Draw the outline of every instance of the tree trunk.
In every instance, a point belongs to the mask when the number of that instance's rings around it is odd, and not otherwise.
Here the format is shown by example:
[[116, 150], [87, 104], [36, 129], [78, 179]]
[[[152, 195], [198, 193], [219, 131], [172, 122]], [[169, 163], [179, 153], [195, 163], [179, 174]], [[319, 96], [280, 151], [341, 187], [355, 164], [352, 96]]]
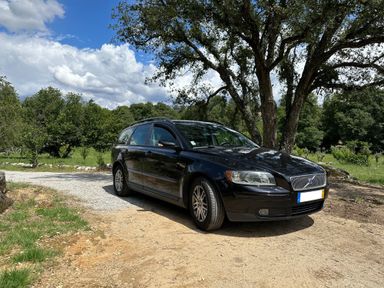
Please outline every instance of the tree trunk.
[[306, 95], [300, 91], [296, 90], [295, 99], [291, 107], [288, 115], [286, 115], [285, 125], [284, 127], [282, 143], [282, 150], [288, 153], [292, 152], [294, 146], [297, 129], [299, 120], [300, 112], [305, 100]]
[[9, 198], [6, 195], [6, 181], [5, 174], [4, 172], [0, 172], [0, 213], [1, 213], [7, 209], [8, 207], [12, 205], [13, 201]]
[[270, 148], [275, 148], [276, 146], [277, 119], [276, 114], [276, 104], [273, 98], [273, 93], [271, 81], [270, 77], [269, 72], [264, 69], [258, 69], [257, 76], [259, 81], [260, 93], [261, 105], [261, 109], [263, 124], [263, 146]]

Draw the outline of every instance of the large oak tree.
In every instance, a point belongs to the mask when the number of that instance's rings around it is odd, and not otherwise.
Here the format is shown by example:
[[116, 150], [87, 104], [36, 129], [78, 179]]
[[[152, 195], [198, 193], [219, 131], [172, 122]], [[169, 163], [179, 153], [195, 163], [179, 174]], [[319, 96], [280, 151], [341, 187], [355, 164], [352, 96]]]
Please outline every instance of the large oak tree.
[[[123, 1], [116, 7], [113, 16], [116, 21], [113, 26], [120, 41], [129, 43], [136, 48], [154, 54], [160, 71], [156, 78], [171, 80], [188, 70], [194, 74], [193, 88], [197, 85], [209, 71], [217, 71], [223, 85], [211, 94], [216, 94], [224, 90], [231, 96], [244, 120], [248, 131], [253, 139], [260, 140], [260, 135], [256, 125], [258, 114], [253, 112], [256, 104], [260, 109], [263, 125], [263, 145], [276, 148], [276, 96], [286, 96], [286, 111], [281, 148], [290, 152], [294, 144], [300, 112], [309, 94], [315, 90], [347, 88], [351, 86], [372, 86], [384, 84], [383, 74], [384, 10], [384, 1], [380, 0], [254, 0], [225, 0], [219, 1], [197, 0], [156, 0], [146, 1], [140, 0], [133, 3]], [[282, 95], [274, 95], [273, 80], [279, 81], [283, 90]]]

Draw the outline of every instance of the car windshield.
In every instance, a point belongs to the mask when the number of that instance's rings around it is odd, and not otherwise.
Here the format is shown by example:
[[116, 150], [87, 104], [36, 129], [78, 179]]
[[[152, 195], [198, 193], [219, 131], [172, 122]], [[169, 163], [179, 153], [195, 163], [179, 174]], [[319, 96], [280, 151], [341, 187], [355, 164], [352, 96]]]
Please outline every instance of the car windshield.
[[180, 122], [175, 125], [193, 148], [214, 147], [221, 147], [232, 148], [237, 147], [258, 148], [259, 146], [241, 134], [235, 131], [220, 125], [211, 124], [207, 123], [185, 122]]

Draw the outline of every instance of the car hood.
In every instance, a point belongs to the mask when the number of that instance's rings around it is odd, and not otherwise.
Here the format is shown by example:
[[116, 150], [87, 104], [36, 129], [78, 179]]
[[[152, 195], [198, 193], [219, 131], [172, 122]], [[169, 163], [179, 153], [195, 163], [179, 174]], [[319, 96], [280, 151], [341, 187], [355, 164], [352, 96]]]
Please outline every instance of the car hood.
[[288, 177], [299, 175], [319, 173], [324, 173], [324, 169], [318, 165], [306, 159], [290, 155], [286, 153], [265, 148], [231, 148], [214, 147], [210, 148], [199, 148], [198, 152], [210, 155], [210, 159], [226, 166], [230, 169], [237, 170], [251, 170], [266, 171]]

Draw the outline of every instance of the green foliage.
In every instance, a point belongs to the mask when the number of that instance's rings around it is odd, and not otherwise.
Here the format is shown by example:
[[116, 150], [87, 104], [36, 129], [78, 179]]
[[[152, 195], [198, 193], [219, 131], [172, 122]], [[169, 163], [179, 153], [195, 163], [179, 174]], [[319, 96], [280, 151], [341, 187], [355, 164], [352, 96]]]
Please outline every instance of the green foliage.
[[323, 162], [324, 159], [326, 155], [324, 152], [318, 151], [315, 153], [317, 162]]
[[29, 269], [16, 269], [8, 271], [4, 271], [0, 273], [0, 287], [13, 288], [21, 288], [28, 287], [31, 283], [31, 273]]
[[292, 154], [296, 155], [300, 157], [308, 158], [308, 156], [310, 153], [309, 149], [305, 148], [301, 148], [297, 146], [295, 146], [293, 150]]
[[[214, 90], [221, 87], [234, 101], [249, 133], [255, 141], [260, 136], [257, 132], [257, 113], [253, 113], [256, 107], [263, 120], [263, 143], [270, 148], [276, 146], [276, 112], [272, 87], [275, 71], [279, 72], [278, 80], [282, 85], [281, 94], [288, 96], [287, 109], [283, 122], [282, 147], [289, 152], [293, 146], [302, 105], [309, 94], [319, 88], [330, 89], [352, 89], [359, 85], [372, 86], [382, 86], [383, 80], [382, 66], [384, 60], [380, 46], [384, 41], [384, 21], [379, 12], [384, 10], [384, 1], [306, 1], [302, 0], [292, 1], [163, 1], [154, 1], [120, 1], [113, 14], [116, 37], [119, 41], [130, 44], [135, 48], [153, 54], [159, 67], [158, 74], [151, 80], [171, 81], [188, 71], [192, 74], [192, 80], [180, 89], [174, 88], [177, 92], [186, 91], [185, 95], [191, 99], [197, 98], [193, 92], [207, 85], [205, 79], [215, 72], [220, 78], [220, 86], [211, 88], [205, 99], [215, 94]], [[319, 130], [312, 126], [303, 128], [297, 138], [301, 146], [316, 149], [322, 136]], [[297, 67], [303, 67], [303, 71], [298, 74]]]
[[341, 145], [336, 147], [332, 146], [331, 151], [334, 158], [341, 162], [369, 166], [369, 160], [370, 152], [368, 143], [359, 141], [350, 141], [344, 146]]
[[97, 158], [97, 165], [99, 168], [103, 168], [107, 165], [106, 164], [104, 160], [103, 155], [100, 153], [98, 153]]
[[85, 161], [89, 154], [89, 148], [87, 147], [81, 147], [80, 150], [80, 154], [83, 160], [84, 161]]
[[370, 143], [373, 151], [379, 152], [384, 150], [384, 91], [377, 89], [367, 89], [336, 94], [328, 98], [324, 103], [324, 112], [322, 118], [323, 128], [325, 132], [324, 140], [324, 144], [327, 148], [332, 145], [336, 145], [339, 141], [345, 142], [353, 140], [358, 141], [364, 141]]
[[18, 98], [15, 90], [10, 83], [6, 81], [4, 77], [0, 77], [0, 152], [11, 148], [15, 146], [20, 144], [20, 138], [22, 123], [22, 108]]

